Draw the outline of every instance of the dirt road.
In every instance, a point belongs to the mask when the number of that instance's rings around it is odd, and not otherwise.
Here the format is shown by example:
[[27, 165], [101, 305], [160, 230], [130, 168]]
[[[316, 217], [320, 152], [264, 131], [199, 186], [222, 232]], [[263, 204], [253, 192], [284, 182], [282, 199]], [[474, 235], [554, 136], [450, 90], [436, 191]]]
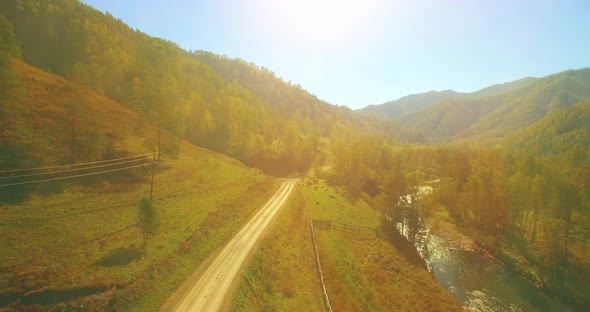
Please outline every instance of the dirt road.
[[232, 285], [242, 276], [237, 276], [239, 271], [247, 264], [245, 260], [255, 246], [261, 235], [271, 222], [273, 218], [287, 200], [297, 181], [296, 179], [289, 179], [284, 182], [273, 196], [231, 240], [217, 255], [209, 264], [193, 287], [176, 303], [172, 303], [174, 311], [218, 311], [224, 308], [228, 308], [232, 298]]

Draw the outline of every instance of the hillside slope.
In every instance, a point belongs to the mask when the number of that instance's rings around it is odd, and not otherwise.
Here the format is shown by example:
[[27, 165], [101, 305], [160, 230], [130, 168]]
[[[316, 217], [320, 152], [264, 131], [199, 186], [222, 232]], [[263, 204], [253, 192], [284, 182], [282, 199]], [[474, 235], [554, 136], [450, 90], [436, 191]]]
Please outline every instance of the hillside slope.
[[499, 95], [501, 94], [510, 92], [527, 86], [533, 83], [539, 79], [534, 77], [527, 77], [513, 81], [504, 83], [500, 83], [492, 85], [471, 93], [466, 94], [468, 97], [477, 98], [491, 96]]
[[406, 115], [414, 113], [418, 113], [440, 102], [453, 98], [481, 98], [503, 94], [525, 87], [533, 83], [537, 78], [528, 77], [514, 81], [497, 84], [487, 87], [471, 93], [462, 93], [451, 90], [439, 91], [433, 91], [405, 96], [396, 100], [377, 105], [369, 105], [356, 111], [361, 114], [387, 120], [399, 120]]
[[590, 69], [581, 69], [579, 70], [570, 70], [545, 77], [522, 89], [510, 93], [510, 97], [499, 103], [499, 107], [493, 111], [483, 116], [474, 124], [460, 133], [463, 138], [483, 133], [490, 133], [495, 137], [500, 137], [531, 124], [543, 118], [548, 114], [573, 105], [585, 98], [590, 97]]
[[541, 120], [506, 137], [505, 144], [512, 146], [526, 149], [540, 155], [566, 153], [575, 148], [584, 149], [590, 146], [590, 99], [586, 99], [568, 108], [551, 113]]
[[[1, 103], [7, 114], [1, 117], [8, 125], [0, 135], [1, 142], [8, 142], [7, 149], [17, 149], [24, 152], [18, 155], [19, 159], [3, 159], [1, 166], [5, 169], [11, 169], [33, 165], [37, 167], [113, 158], [156, 151], [157, 129], [147, 123], [131, 110], [111, 100], [99, 95], [88, 88], [40, 70], [14, 58], [10, 66], [17, 76], [17, 84], [23, 94], [19, 100]], [[169, 134], [164, 132], [164, 141], [169, 140]]]
[[242, 60], [229, 58], [204, 51], [196, 51], [192, 55], [203, 63], [208, 65], [228, 81], [236, 81], [243, 86], [261, 98], [272, 110], [281, 114], [285, 118], [296, 115], [300, 126], [305, 129], [311, 126], [318, 128], [322, 136], [328, 136], [337, 131], [341, 132], [345, 129], [349, 129], [359, 133], [382, 136], [405, 142], [420, 142], [424, 139], [414, 131], [405, 129], [394, 123], [378, 119], [368, 118], [346, 107], [332, 105], [319, 99], [314, 95], [305, 90], [298, 84], [294, 85], [278, 77], [270, 70]]
[[407, 132], [399, 127], [386, 122], [377, 122], [356, 114], [351, 110], [322, 102], [299, 86], [291, 86], [272, 74], [253, 65], [228, 59], [208, 53], [205, 63], [204, 54], [185, 51], [172, 42], [152, 37], [130, 27], [109, 14], [104, 14], [76, 0], [59, 0], [48, 2], [7, 0], [0, 2], [0, 11], [12, 25], [25, 62], [88, 86], [101, 94], [127, 106], [146, 118], [155, 121], [163, 128], [194, 144], [214, 150], [239, 159], [246, 164], [277, 174], [306, 171], [315, 162], [321, 162], [317, 144], [319, 137], [328, 137], [348, 131], [356, 131], [406, 141], [418, 141], [421, 137], [415, 132]]
[[397, 119], [405, 115], [423, 110], [445, 99], [461, 95], [460, 93], [450, 90], [443, 91], [431, 91], [423, 93], [410, 95], [378, 105], [369, 105], [356, 111], [359, 113], [368, 116], [384, 119]]
[[[159, 224], [157, 231], [149, 236], [147, 245], [143, 248], [137, 206], [141, 198], [151, 196], [149, 168], [138, 168], [86, 177], [31, 184], [16, 188], [0, 188], [2, 203], [0, 207], [0, 277], [0, 307], [19, 310], [75, 309], [82, 305], [89, 310], [157, 310], [162, 303], [209, 254], [223, 244], [274, 191], [277, 185], [273, 179], [256, 172], [233, 159], [179, 140], [176, 155], [162, 154], [161, 162], [153, 170], [153, 202], [157, 212]], [[12, 64], [25, 94], [18, 106], [7, 107], [15, 102], [0, 102], [2, 111], [18, 111], [19, 128], [4, 128], [1, 143], [10, 142], [10, 151], [19, 151], [18, 156], [25, 159], [19, 162], [12, 158], [9, 169], [23, 168], [14, 165], [54, 166], [68, 163], [71, 157], [72, 113], [68, 108], [69, 103], [76, 102], [74, 148], [74, 162], [83, 162], [150, 153], [157, 147], [158, 128], [127, 108], [94, 92], [88, 88], [14, 60]], [[162, 141], [173, 141], [174, 135], [162, 131]], [[10, 180], [2, 178], [0, 185]], [[26, 150], [15, 148], [25, 146]], [[11, 174], [3, 172], [3, 177]]]
[[503, 94], [478, 98], [455, 98], [438, 103], [421, 112], [413, 114], [404, 119], [403, 125], [417, 129], [435, 140], [451, 140], [457, 138], [482, 137], [502, 137], [512, 132], [525, 127], [541, 119], [549, 113], [571, 106], [583, 99], [590, 96], [590, 69], [580, 69], [567, 71], [542, 78], [535, 81], [525, 87]]

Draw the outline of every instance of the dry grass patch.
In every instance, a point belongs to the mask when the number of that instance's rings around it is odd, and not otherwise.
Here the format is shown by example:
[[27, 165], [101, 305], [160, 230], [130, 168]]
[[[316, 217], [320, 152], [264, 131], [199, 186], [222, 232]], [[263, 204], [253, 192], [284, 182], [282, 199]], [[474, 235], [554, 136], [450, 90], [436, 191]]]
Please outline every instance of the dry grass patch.
[[[317, 271], [309, 226], [310, 219], [330, 219], [356, 226], [379, 227], [379, 215], [362, 200], [350, 200], [343, 196], [343, 190], [337, 190], [321, 180], [314, 182], [306, 178], [289, 205], [282, 213], [278, 222], [255, 255], [241, 284], [233, 305], [233, 310], [248, 311], [325, 311], [323, 296]], [[327, 290], [334, 311], [457, 311], [462, 309], [460, 303], [438, 283], [434, 276], [421, 267], [410, 264], [391, 244], [371, 232], [343, 231], [336, 230], [328, 231], [315, 229]]]

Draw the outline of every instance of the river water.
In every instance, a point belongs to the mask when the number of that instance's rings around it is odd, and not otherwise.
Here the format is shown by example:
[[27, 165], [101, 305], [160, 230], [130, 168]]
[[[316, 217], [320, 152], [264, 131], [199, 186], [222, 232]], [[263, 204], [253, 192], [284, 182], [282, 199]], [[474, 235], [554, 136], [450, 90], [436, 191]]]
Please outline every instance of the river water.
[[479, 253], [463, 249], [453, 248], [457, 245], [442, 236], [431, 233], [427, 242], [428, 251], [422, 253], [429, 268], [444, 287], [450, 291], [463, 305], [466, 310], [471, 311], [574, 311], [554, 298], [534, 287], [514, 272], [505, 268], [495, 260]]
[[[464, 240], [471, 241], [462, 234], [448, 235], [444, 229], [436, 229], [431, 231], [431, 223], [425, 220], [419, 220], [426, 227], [417, 238], [416, 248], [425, 261], [428, 268], [436, 277], [442, 285], [458, 299], [467, 311], [575, 311], [557, 299], [541, 291], [519, 276], [516, 272], [509, 270], [497, 261], [483, 254], [472, 251], [466, 248]], [[419, 198], [432, 192], [433, 188], [427, 185], [419, 187], [417, 194]], [[400, 203], [411, 203], [410, 195], [400, 197]], [[399, 232], [407, 238], [408, 234], [398, 223], [397, 228]], [[446, 231], [458, 232], [455, 228]]]

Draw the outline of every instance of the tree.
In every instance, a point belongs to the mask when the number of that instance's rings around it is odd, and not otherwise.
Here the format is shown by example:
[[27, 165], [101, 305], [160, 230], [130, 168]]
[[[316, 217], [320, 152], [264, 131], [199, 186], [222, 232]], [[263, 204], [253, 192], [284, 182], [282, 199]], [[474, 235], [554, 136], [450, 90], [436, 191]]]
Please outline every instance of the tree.
[[26, 104], [28, 100], [27, 92], [19, 76], [12, 66], [12, 58], [21, 58], [21, 52], [13, 31], [12, 25], [0, 14], [0, 167], [5, 168], [15, 168], [29, 166], [33, 166], [34, 160], [32, 143], [32, 133], [26, 119], [28, 109]]
[[157, 216], [157, 212], [151, 201], [146, 197], [142, 197], [138, 205], [138, 212], [139, 224], [141, 228], [143, 239], [142, 245], [144, 248], [147, 244], [148, 236], [155, 234], [158, 228], [159, 223]]
[[527, 235], [526, 230], [528, 226], [529, 217], [531, 217], [532, 210], [530, 206], [532, 202], [532, 197], [533, 193], [531, 189], [532, 183], [532, 178], [523, 174], [522, 172], [518, 172], [518, 173], [507, 179], [506, 188], [507, 198], [510, 205], [509, 215], [511, 224], [519, 229], [519, 233], [523, 239]]
[[4, 16], [0, 14], [0, 50], [4, 52], [13, 57], [21, 59], [22, 55], [22, 52], [15, 35], [13, 31], [13, 26]]

